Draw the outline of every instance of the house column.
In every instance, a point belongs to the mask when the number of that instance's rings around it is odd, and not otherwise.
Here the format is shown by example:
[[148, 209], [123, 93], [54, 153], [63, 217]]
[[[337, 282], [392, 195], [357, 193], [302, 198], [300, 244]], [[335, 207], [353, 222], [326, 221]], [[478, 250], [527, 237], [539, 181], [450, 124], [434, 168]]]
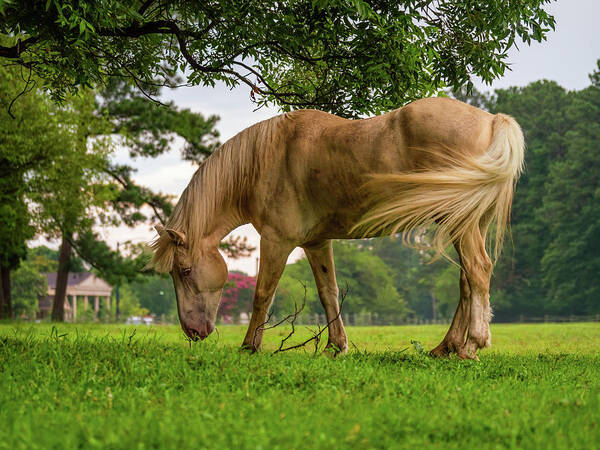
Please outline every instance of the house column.
[[73, 312], [69, 299], [69, 295], [65, 295], [64, 303], [63, 308], [64, 306], [64, 317], [65, 321], [72, 321], [73, 319]]
[[75, 322], [76, 322], [77, 316], [77, 298], [76, 294], [71, 296], [72, 300], [72, 321]]
[[94, 296], [94, 311], [96, 315], [98, 314], [99, 310], [99, 296]]
[[88, 301], [88, 296], [86, 295], [82, 297], [84, 297], [84, 311], [87, 311], [89, 306]]

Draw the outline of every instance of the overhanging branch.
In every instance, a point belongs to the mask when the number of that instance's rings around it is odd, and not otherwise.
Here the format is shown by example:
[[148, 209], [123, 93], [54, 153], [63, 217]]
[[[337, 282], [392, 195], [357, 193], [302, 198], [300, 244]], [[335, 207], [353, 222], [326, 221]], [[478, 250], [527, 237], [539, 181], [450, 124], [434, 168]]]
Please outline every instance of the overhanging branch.
[[11, 59], [18, 59], [23, 52], [27, 50], [28, 47], [37, 42], [38, 42], [39, 38], [37, 37], [30, 37], [21, 42], [20, 38], [15, 45], [11, 47], [0, 46], [0, 57]]

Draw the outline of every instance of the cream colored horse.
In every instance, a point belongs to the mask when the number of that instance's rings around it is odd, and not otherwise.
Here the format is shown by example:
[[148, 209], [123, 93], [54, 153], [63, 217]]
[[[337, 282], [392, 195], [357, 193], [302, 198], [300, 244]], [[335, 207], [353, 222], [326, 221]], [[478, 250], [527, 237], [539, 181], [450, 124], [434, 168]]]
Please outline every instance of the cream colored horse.
[[447, 336], [431, 353], [440, 356], [454, 352], [463, 358], [476, 358], [476, 350], [490, 344], [490, 322], [489, 287], [493, 264], [486, 251], [486, 235], [490, 224], [495, 223], [495, 254], [500, 251], [505, 227], [508, 222], [515, 183], [522, 169], [524, 145], [520, 127], [512, 118], [501, 114], [493, 115], [458, 101], [445, 98], [431, 98], [418, 101], [384, 115], [364, 120], [347, 120], [321, 111], [301, 110], [277, 116], [246, 129], [227, 142], [202, 164], [183, 193], [165, 229], [157, 227], [159, 238], [152, 244], [155, 252], [152, 264], [158, 271], [170, 272], [173, 278], [182, 328], [191, 339], [204, 338], [213, 331], [222, 289], [227, 279], [227, 269], [217, 245], [232, 229], [251, 222], [261, 235], [259, 270], [251, 319], [243, 345], [256, 352], [263, 340], [260, 325], [264, 322], [288, 256], [295, 247], [301, 246], [307, 255], [330, 326], [328, 346], [342, 352], [347, 351], [347, 336], [339, 313], [338, 296], [331, 240], [367, 237], [402, 232], [405, 238], [415, 231], [434, 225], [433, 244], [440, 254], [452, 243], [458, 252], [461, 267], [459, 304]]

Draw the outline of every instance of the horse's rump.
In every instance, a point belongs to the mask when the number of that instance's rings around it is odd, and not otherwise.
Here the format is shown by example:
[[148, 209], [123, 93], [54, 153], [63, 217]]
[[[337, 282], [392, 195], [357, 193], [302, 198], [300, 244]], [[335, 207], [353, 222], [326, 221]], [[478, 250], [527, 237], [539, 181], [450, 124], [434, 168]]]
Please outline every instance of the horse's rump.
[[494, 256], [498, 256], [502, 246], [504, 233], [508, 224], [515, 183], [523, 168], [524, 150], [524, 139], [519, 125], [509, 116], [497, 114], [493, 122], [493, 135], [491, 143], [485, 152], [476, 156], [454, 151], [438, 156], [443, 162], [442, 167], [419, 170], [413, 172], [390, 174], [372, 174], [369, 181], [362, 188], [370, 208], [351, 231], [363, 236], [402, 233], [402, 238], [408, 242], [415, 232], [437, 224], [431, 240], [437, 255], [446, 255], [445, 250], [451, 243], [459, 243], [471, 232], [479, 229], [484, 237], [490, 224], [495, 222]]

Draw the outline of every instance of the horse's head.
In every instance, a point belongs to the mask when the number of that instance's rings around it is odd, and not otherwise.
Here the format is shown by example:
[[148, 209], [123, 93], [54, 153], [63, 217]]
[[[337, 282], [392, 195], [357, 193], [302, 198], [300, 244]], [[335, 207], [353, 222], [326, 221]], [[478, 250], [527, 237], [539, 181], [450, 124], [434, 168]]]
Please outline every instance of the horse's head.
[[200, 254], [192, 256], [184, 233], [174, 230], [155, 227], [162, 239], [169, 239], [174, 247], [173, 265], [170, 273], [172, 277], [176, 294], [179, 318], [183, 330], [188, 337], [194, 340], [206, 338], [214, 329], [215, 322], [222, 291], [226, 281], [228, 273], [226, 264], [217, 247], [201, 250]]

